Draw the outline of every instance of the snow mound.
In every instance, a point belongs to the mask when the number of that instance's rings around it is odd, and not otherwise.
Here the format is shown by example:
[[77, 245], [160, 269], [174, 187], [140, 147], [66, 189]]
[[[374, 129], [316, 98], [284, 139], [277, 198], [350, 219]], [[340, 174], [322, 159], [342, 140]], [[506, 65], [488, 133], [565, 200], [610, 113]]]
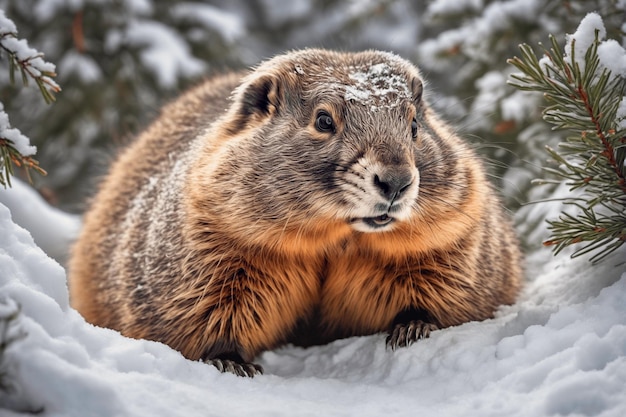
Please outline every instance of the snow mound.
[[[0, 319], [16, 304], [22, 309], [7, 333], [25, 335], [11, 343], [0, 360], [0, 375], [8, 376], [12, 390], [0, 392], [0, 415], [21, 416], [37, 410], [44, 416], [251, 416], [379, 416], [383, 415], [492, 416], [543, 416], [570, 415], [619, 417], [626, 415], [626, 281], [623, 249], [599, 266], [592, 266], [584, 259], [555, 258], [545, 249], [528, 254], [530, 280], [517, 305], [502, 307], [494, 319], [433, 332], [431, 338], [394, 352], [385, 349], [383, 335], [343, 339], [327, 345], [305, 349], [289, 346], [262, 354], [259, 360], [267, 374], [251, 379], [222, 374], [211, 366], [187, 360], [164, 344], [125, 338], [116, 332], [87, 324], [78, 313], [69, 307], [65, 271], [37, 247], [28, 232], [13, 223], [9, 210], [0, 204]], [[536, 216], [542, 212], [534, 207], [528, 214]]]
[[70, 215], [50, 205], [31, 187], [16, 177], [11, 180], [12, 188], [0, 189], [0, 204], [4, 204], [12, 213], [12, 218], [15, 223], [29, 230], [36, 244], [59, 263], [64, 264], [68, 254], [68, 248], [78, 234], [81, 226], [80, 215]]

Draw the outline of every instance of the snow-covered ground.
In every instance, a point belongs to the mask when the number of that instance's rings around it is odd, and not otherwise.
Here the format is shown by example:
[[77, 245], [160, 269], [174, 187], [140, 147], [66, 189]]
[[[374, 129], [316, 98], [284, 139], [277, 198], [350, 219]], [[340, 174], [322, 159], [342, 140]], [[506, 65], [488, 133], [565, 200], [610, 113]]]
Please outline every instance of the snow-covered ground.
[[29, 231], [35, 243], [51, 257], [63, 264], [69, 255], [68, 250], [71, 243], [77, 235], [81, 226], [80, 216], [67, 214], [56, 208], [51, 206], [30, 186], [17, 178], [12, 178], [12, 188], [0, 189], [0, 203], [7, 207], [11, 211], [13, 221]]
[[[75, 417], [104, 416], [383, 416], [585, 416], [626, 417], [626, 246], [595, 267], [585, 258], [570, 259], [565, 252], [556, 257], [539, 245], [527, 253], [527, 284], [516, 305], [500, 308], [495, 318], [434, 332], [430, 338], [395, 352], [385, 350], [384, 335], [351, 338], [306, 350], [289, 346], [263, 354], [258, 360], [266, 374], [252, 379], [219, 373], [215, 368], [199, 362], [188, 361], [177, 352], [159, 343], [125, 338], [115, 331], [93, 327], [69, 306], [65, 270], [36, 245], [43, 246], [50, 255], [63, 260], [68, 244], [79, 228], [79, 219], [49, 208], [36, 194], [15, 179], [14, 190], [0, 189], [0, 417], [31, 415]], [[518, 230], [526, 242], [540, 242], [545, 236], [545, 218], [554, 218], [562, 207], [545, 203], [525, 207], [517, 213]], [[619, 57], [618, 72], [626, 69], [621, 51]], [[17, 312], [17, 319], [6, 320]], [[30, 233], [13, 222], [26, 226]], [[562, 189], [553, 197], [562, 197]]]
[[[43, 416], [339, 416], [421, 415], [426, 416], [626, 416], [626, 251], [621, 250], [599, 266], [591, 266], [586, 259], [571, 259], [565, 255], [554, 258], [548, 250], [540, 248], [528, 254], [528, 284], [517, 305], [502, 308], [494, 319], [433, 332], [431, 338], [395, 352], [386, 350], [383, 335], [345, 339], [323, 346], [304, 349], [289, 346], [263, 354], [259, 359], [266, 373], [251, 380], [221, 373], [206, 364], [189, 361], [165, 345], [122, 337], [118, 332], [89, 325], [69, 306], [65, 270], [35, 245], [30, 233], [13, 223], [10, 211], [0, 203], [0, 317], [6, 317], [20, 305], [21, 313], [11, 324], [7, 335], [23, 335], [8, 346], [0, 363], [0, 381], [10, 384], [7, 392], [0, 390], [0, 416], [25, 416], [30, 411], [42, 411]], [[518, 212], [519, 222], [525, 226], [553, 213], [558, 207], [535, 205]], [[19, 186], [17, 197], [25, 208], [37, 197]], [[60, 224], [59, 217], [45, 217], [56, 212], [41, 211], [39, 224]], [[542, 225], [535, 229], [520, 227], [521, 233], [540, 240]], [[69, 226], [64, 237], [68, 238], [76, 231]], [[54, 233], [63, 235], [62, 228], [55, 228]], [[75, 220], [69, 217], [66, 224], [73, 225]]]

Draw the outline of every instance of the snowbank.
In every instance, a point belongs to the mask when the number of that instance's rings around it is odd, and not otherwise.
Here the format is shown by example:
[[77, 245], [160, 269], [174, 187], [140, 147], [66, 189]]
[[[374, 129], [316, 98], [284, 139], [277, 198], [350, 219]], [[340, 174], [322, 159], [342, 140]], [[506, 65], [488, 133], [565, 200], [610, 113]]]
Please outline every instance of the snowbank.
[[59, 263], [64, 264], [68, 254], [68, 248], [78, 234], [81, 224], [80, 215], [70, 215], [50, 205], [29, 185], [15, 177], [11, 179], [12, 188], [0, 188], [0, 203], [7, 207], [12, 213], [13, 221], [24, 228], [29, 230], [36, 244]]
[[[289, 346], [262, 354], [258, 361], [267, 373], [252, 380], [220, 373], [211, 366], [186, 360], [177, 352], [159, 343], [128, 339], [114, 331], [89, 325], [70, 307], [64, 269], [37, 246], [59, 260], [79, 228], [79, 219], [48, 208], [32, 191], [15, 180], [14, 190], [0, 190], [0, 386], [9, 386], [0, 392], [0, 416], [14, 417], [39, 412], [43, 416], [167, 416], [416, 416], [555, 416], [560, 415], [626, 417], [626, 248], [621, 249], [599, 266], [591, 266], [585, 258], [554, 257], [542, 247], [528, 252], [527, 286], [516, 305], [501, 308], [496, 318], [434, 332], [431, 338], [392, 353], [384, 348], [384, 335], [343, 339], [328, 345], [304, 349]], [[471, 33], [465, 28], [443, 34], [435, 43], [425, 42], [421, 49], [435, 57], [437, 51], [462, 40], [482, 54], [486, 35], [510, 16], [523, 12], [528, 19], [536, 18], [538, 2], [517, 0], [487, 7], [481, 19], [475, 19]], [[161, 46], [180, 45], [180, 38], [141, 21], [124, 34], [106, 41], [151, 45], [142, 58], [150, 63], [168, 55]], [[521, 233], [530, 241], [541, 241], [542, 220], [555, 217], [555, 209], [537, 205], [518, 212]], [[161, 84], [170, 85], [178, 72], [198, 73], [204, 65], [189, 58], [189, 50], [174, 47], [180, 54], [158, 73]], [[207, 13], [193, 17], [236, 40], [242, 29], [220, 24], [228, 21], [206, 9]], [[504, 83], [504, 77], [488, 74], [480, 80], [481, 91], [499, 94], [494, 88]], [[310, 2], [294, 1], [281, 11], [292, 14], [310, 10]], [[624, 68], [624, 54], [615, 54], [612, 43], [604, 51], [616, 68]], [[592, 16], [574, 37], [589, 37], [599, 22]], [[522, 114], [512, 100], [503, 108], [511, 114]], [[458, 7], [475, 8], [480, 2], [468, 0]], [[178, 18], [190, 18], [189, 12], [178, 7]], [[451, 7], [452, 1], [440, 0], [437, 7]], [[5, 320], [20, 307], [16, 320]], [[2, 345], [8, 339], [14, 339], [4, 351]], [[439, 9], [433, 6], [428, 10], [435, 15]], [[618, 117], [626, 114], [624, 103]], [[13, 223], [28, 227], [30, 233]]]
[[[626, 416], [626, 275], [624, 267], [624, 249], [600, 266], [593, 267], [584, 259], [555, 258], [545, 249], [529, 253], [529, 283], [517, 305], [502, 308], [495, 319], [467, 324], [433, 333], [431, 338], [395, 352], [384, 350], [384, 335], [345, 339], [323, 346], [304, 349], [289, 346], [263, 354], [259, 360], [267, 374], [251, 380], [217, 372], [213, 367], [184, 359], [179, 353], [160, 343], [128, 339], [111, 330], [90, 326], [69, 305], [64, 270], [35, 245], [29, 233], [12, 222], [9, 210], [0, 204], [0, 316], [11, 307], [11, 299], [21, 305], [21, 312], [8, 333], [26, 336], [10, 344], [0, 365], [0, 376], [4, 371], [14, 390], [0, 393], [0, 415], [20, 416], [29, 411], [43, 410], [42, 416], [293, 416], [376, 416], [386, 415], [487, 416], [549, 416], [553, 415]], [[523, 214], [534, 218], [545, 214], [536, 206]]]

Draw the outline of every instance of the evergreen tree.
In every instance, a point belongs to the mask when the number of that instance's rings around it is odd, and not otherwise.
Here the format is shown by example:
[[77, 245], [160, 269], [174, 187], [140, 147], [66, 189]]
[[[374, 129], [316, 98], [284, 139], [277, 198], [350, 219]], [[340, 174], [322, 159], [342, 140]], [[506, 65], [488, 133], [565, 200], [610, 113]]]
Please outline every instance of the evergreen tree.
[[[605, 41], [606, 31], [599, 15], [592, 13], [583, 19], [576, 33], [568, 37], [568, 43], [564, 52], [555, 37], [551, 37], [551, 47], [543, 50], [544, 58], [538, 59], [531, 47], [526, 44], [521, 46], [521, 58], [513, 58], [509, 62], [520, 70], [522, 74], [513, 74], [511, 84], [521, 90], [537, 91], [542, 93], [549, 105], [543, 112], [543, 118], [556, 129], [567, 131], [567, 139], [556, 148], [546, 147], [555, 165], [544, 169], [557, 178], [556, 183], [565, 182], [571, 191], [579, 191], [564, 200], [565, 204], [575, 207], [574, 213], [563, 212], [557, 220], [549, 220], [551, 238], [543, 244], [554, 247], [556, 253], [571, 244], [581, 244], [572, 257], [596, 251], [591, 261], [599, 261], [626, 242], [626, 95], [626, 51], [615, 40]], [[538, 183], [547, 183], [552, 181], [543, 180]]]
[[[15, 81], [15, 73], [19, 70], [24, 85], [28, 85], [30, 79], [36, 83], [46, 103], [54, 101], [54, 94], [61, 89], [52, 78], [56, 75], [54, 65], [43, 60], [39, 52], [29, 47], [27, 41], [17, 37], [17, 29], [14, 23], [5, 16], [4, 12], [0, 9], [0, 52], [7, 55], [9, 64], [9, 77], [12, 85]], [[24, 167], [27, 174], [31, 168], [45, 175], [44, 169], [40, 168], [37, 161], [32, 156], [37, 149], [30, 145], [30, 140], [17, 129], [11, 127], [9, 116], [4, 112], [4, 105], [0, 101], [0, 185], [5, 187], [11, 185], [10, 179], [14, 172], [13, 166]]]
[[364, 2], [346, 2], [338, 0], [216, 0], [209, 2], [190, 2], [141, 0], [60, 2], [47, 0], [0, 0], [0, 7], [21, 29], [21, 34], [57, 65], [58, 79], [64, 88], [54, 106], [43, 106], [31, 91], [18, 91], [7, 83], [0, 84], [0, 96], [12, 114], [12, 119], [38, 148], [38, 159], [50, 174], [44, 178], [37, 178], [35, 183], [53, 203], [66, 210], [80, 211], [87, 196], [93, 192], [96, 178], [107, 168], [112, 153], [124, 145], [155, 116], [162, 104], [207, 74], [254, 65], [263, 59], [292, 48], [319, 46], [342, 49], [360, 49], [371, 47], [395, 50], [408, 56], [417, 36], [416, 20], [422, 7], [411, 2], [383, 0]]
[[[530, 186], [530, 179], [541, 176], [545, 143], [553, 147], [564, 138], [564, 132], [552, 130], [541, 118], [541, 94], [515, 89], [506, 84], [513, 69], [505, 60], [516, 54], [520, 43], [537, 44], [553, 33], [558, 37], [574, 31], [585, 14], [595, 10], [603, 17], [609, 38], [620, 36], [624, 13], [624, 2], [605, 0], [556, 2], [549, 0], [435, 0], [431, 2], [376, 0], [365, 2], [343, 2], [339, 0], [213, 0], [209, 2], [83, 0], [79, 2], [60, 2], [48, 0], [0, 0], [0, 6], [22, 29], [21, 34], [58, 66], [59, 80], [64, 90], [54, 106], [45, 106], [31, 88], [19, 92], [7, 82], [0, 83], [0, 97], [12, 114], [12, 119], [39, 148], [38, 158], [50, 175], [36, 179], [36, 186], [50, 190], [53, 201], [66, 210], [81, 211], [85, 197], [94, 191], [95, 178], [107, 168], [112, 153], [131, 139], [156, 113], [163, 103], [210, 72], [250, 66], [272, 55], [293, 48], [317, 46], [349, 50], [376, 48], [394, 51], [416, 62], [429, 82], [431, 101], [458, 127], [462, 135], [474, 140], [493, 165], [494, 181], [502, 182], [507, 204], [514, 210], [524, 203], [545, 197], [551, 190]], [[529, 233], [521, 233], [524, 244], [532, 244]]]
[[507, 64], [507, 60], [518, 53], [520, 43], [536, 44], [547, 40], [551, 33], [562, 39], [566, 33], [573, 33], [581, 21], [589, 12], [596, 11], [603, 17], [608, 36], [614, 38], [623, 37], [622, 28], [626, 4], [612, 0], [575, 1], [557, 2], [548, 0], [468, 1], [437, 0], [430, 3], [422, 20], [424, 24], [423, 39], [417, 47], [418, 55], [417, 62], [437, 92], [435, 104], [459, 126], [462, 134], [474, 140], [480, 150], [491, 163], [495, 181], [499, 184], [508, 206], [514, 211], [521, 242], [527, 251], [535, 248], [546, 236], [544, 218], [551, 214], [552, 206], [528, 205], [533, 202], [545, 199], [555, 191], [556, 183], [549, 187], [532, 187], [532, 180], [544, 176], [545, 145], [553, 147], [565, 140], [565, 131], [554, 130], [542, 118], [542, 97], [539, 92], [515, 89], [506, 83], [515, 68]]
[[[156, 111], [164, 101], [184, 87], [185, 82], [204, 73], [208, 69], [205, 62], [218, 59], [228, 63], [228, 40], [238, 36], [238, 20], [208, 5], [198, 3], [193, 10], [186, 9], [186, 3], [171, 1], [105, 1], [57, 2], [42, 0], [0, 0], [0, 7], [22, 30], [21, 34], [40, 50], [44, 51], [47, 58], [57, 63], [58, 78], [64, 89], [55, 106], [44, 108], [30, 91], [19, 91], [5, 84], [0, 91], [1, 96], [7, 108], [12, 110], [14, 123], [23, 127], [23, 131], [39, 149], [38, 158], [50, 174], [37, 183], [50, 191], [48, 195], [65, 209], [78, 210], [94, 185], [93, 179], [108, 166], [109, 156], [115, 149], [126, 142]], [[201, 51], [193, 49], [200, 44], [204, 45]], [[35, 118], [38, 123], [27, 123]]]
[[508, 206], [515, 210], [522, 204], [549, 194], [549, 189], [540, 191], [531, 188], [530, 180], [538, 176], [545, 157], [542, 150], [545, 144], [555, 144], [562, 140], [562, 132], [554, 132], [541, 118], [541, 95], [533, 92], [515, 90], [507, 85], [507, 78], [514, 69], [505, 62], [517, 53], [519, 44], [528, 43], [533, 44], [547, 39], [550, 33], [560, 36], [574, 31], [587, 12], [596, 11], [604, 18], [607, 30], [612, 37], [620, 36], [624, 12], [615, 0], [571, 1], [564, 2], [548, 0], [470, 1], [437, 0], [430, 4], [422, 20], [424, 40], [419, 43], [417, 62], [438, 92], [436, 105], [461, 126], [461, 133], [474, 139], [477, 145], [492, 162], [495, 176], [500, 178]]

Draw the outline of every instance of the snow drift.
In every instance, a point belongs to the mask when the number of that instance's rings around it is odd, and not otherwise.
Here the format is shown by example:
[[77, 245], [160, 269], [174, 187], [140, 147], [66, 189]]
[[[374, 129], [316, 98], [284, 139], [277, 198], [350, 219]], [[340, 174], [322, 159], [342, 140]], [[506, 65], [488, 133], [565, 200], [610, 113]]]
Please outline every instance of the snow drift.
[[[92, 326], [70, 307], [64, 269], [40, 250], [29, 233], [14, 223], [9, 209], [0, 203], [0, 416], [13, 417], [39, 412], [43, 416], [353, 416], [562, 416], [566, 415], [614, 417], [626, 417], [626, 247], [622, 247], [598, 266], [593, 266], [583, 257], [571, 260], [566, 253], [554, 258], [545, 248], [531, 249], [527, 254], [527, 285], [516, 305], [501, 307], [494, 319], [466, 324], [434, 332], [430, 338], [395, 352], [385, 350], [384, 335], [350, 338], [306, 349], [289, 346], [262, 354], [258, 360], [267, 374], [250, 379], [222, 373], [203, 363], [186, 360], [181, 354], [160, 343], [125, 338], [115, 331]], [[19, 187], [16, 196], [0, 189], [0, 200], [13, 207], [14, 212], [43, 246], [63, 248], [76, 231], [78, 220], [51, 210], [39, 209], [30, 216], [20, 210], [38, 205], [35, 195]], [[562, 208], [557, 205], [540, 204], [523, 208], [517, 215], [519, 230], [527, 242], [541, 242], [545, 218], [554, 218]]]
[[[620, 250], [600, 266], [593, 266], [584, 258], [553, 257], [545, 248], [528, 253], [528, 283], [517, 304], [501, 308], [494, 319], [433, 332], [431, 338], [394, 352], [385, 349], [384, 334], [339, 340], [327, 345], [305, 349], [289, 346], [263, 354], [259, 359], [267, 374], [251, 379], [221, 373], [204, 363], [188, 361], [177, 352], [160, 343], [125, 338], [115, 331], [93, 327], [70, 307], [64, 269], [36, 246], [29, 233], [12, 222], [10, 211], [0, 203], [0, 317], [5, 317], [19, 305], [22, 312], [11, 322], [7, 335], [23, 335], [8, 346], [0, 362], [0, 376], [10, 387], [0, 393], [0, 415], [19, 416], [36, 410], [45, 416], [273, 416], [379, 416], [383, 415], [492, 416], [549, 416], [553, 415], [626, 416], [626, 274], [624, 270], [625, 250]], [[517, 214], [536, 220], [548, 215], [544, 206], [533, 206]], [[23, 205], [29, 205], [27, 192], [19, 198]], [[521, 230], [528, 235], [537, 231]]]

